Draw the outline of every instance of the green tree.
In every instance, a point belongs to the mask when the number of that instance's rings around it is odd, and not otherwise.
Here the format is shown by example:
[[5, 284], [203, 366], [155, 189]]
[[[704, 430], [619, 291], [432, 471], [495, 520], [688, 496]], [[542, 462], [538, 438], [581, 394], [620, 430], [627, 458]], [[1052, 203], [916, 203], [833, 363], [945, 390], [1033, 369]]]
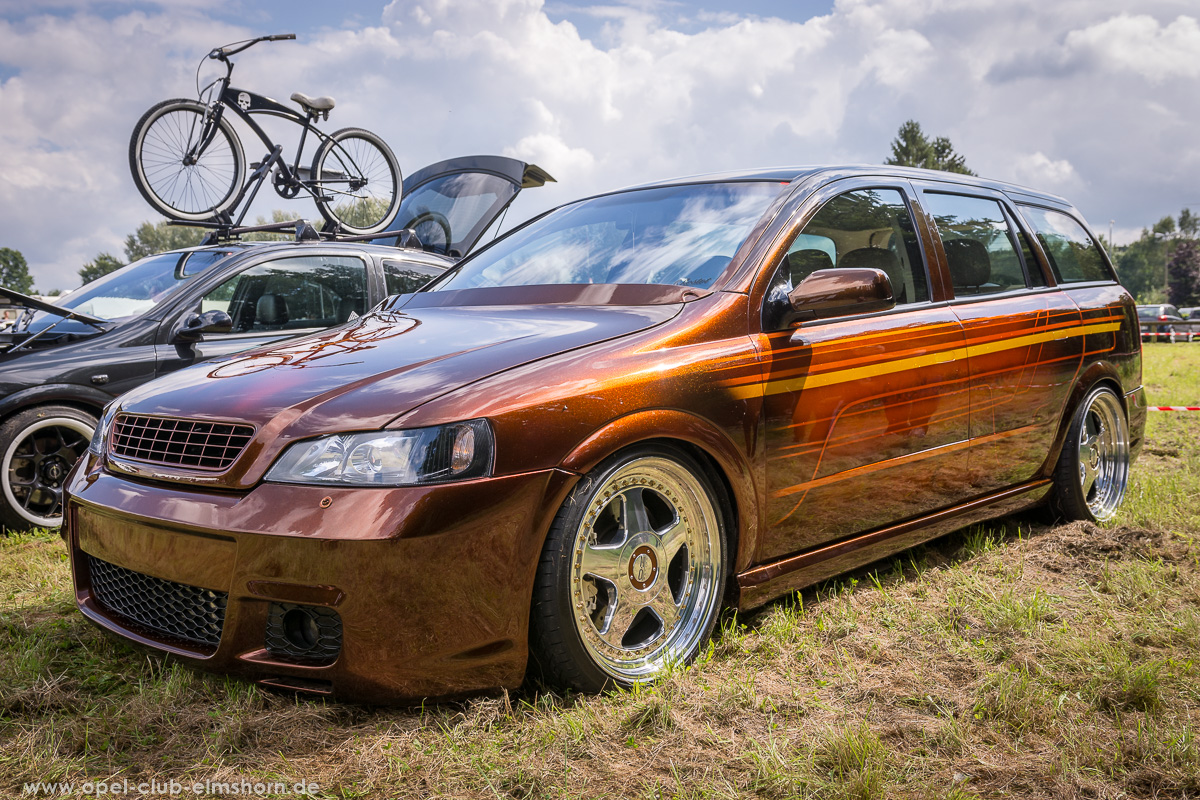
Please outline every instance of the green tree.
[[198, 245], [207, 233], [205, 229], [170, 224], [164, 220], [157, 223], [143, 222], [134, 233], [127, 236], [125, 242], [125, 255], [130, 263], [150, 255]]
[[78, 271], [82, 284], [86, 284], [118, 269], [126, 265], [120, 260], [108, 253], [99, 253], [93, 261], [87, 263]]
[[1183, 307], [1200, 305], [1200, 244], [1189, 238], [1177, 243], [1167, 264], [1168, 286], [1168, 301], [1178, 307]]
[[5, 247], [0, 249], [0, 285], [24, 294], [30, 294], [33, 289], [33, 280], [29, 272], [27, 263], [21, 252]]
[[970, 175], [975, 174], [967, 167], [964, 156], [956, 153], [950, 140], [945, 137], [938, 137], [931, 142], [924, 133], [919, 123], [914, 120], [908, 120], [900, 126], [896, 139], [891, 143], [892, 155], [884, 162], [890, 165], [915, 167], [940, 170]]

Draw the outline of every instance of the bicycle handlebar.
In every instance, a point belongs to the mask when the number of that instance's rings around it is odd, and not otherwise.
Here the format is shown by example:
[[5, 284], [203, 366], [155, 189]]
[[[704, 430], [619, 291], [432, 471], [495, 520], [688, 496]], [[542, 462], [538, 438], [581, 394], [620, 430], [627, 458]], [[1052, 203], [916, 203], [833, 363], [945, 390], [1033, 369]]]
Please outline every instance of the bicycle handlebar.
[[235, 43], [219, 47], [214, 49], [208, 54], [208, 58], [216, 60], [224, 60], [233, 55], [239, 53], [260, 42], [265, 41], [271, 41], [294, 40], [297, 36], [293, 33], [270, 35], [248, 40], [243, 43]]

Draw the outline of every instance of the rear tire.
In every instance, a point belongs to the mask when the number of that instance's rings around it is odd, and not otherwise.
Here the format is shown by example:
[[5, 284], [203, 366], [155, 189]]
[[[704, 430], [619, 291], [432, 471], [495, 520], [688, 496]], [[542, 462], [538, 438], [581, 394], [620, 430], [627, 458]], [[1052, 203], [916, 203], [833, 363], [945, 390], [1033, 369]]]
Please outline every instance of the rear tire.
[[393, 221], [398, 211], [403, 190], [401, 171], [394, 155], [382, 138], [372, 132], [357, 128], [345, 128], [335, 132], [322, 142], [315, 155], [311, 170], [315, 202], [326, 221], [348, 233], [365, 234], [381, 232]]
[[1074, 413], [1054, 475], [1054, 488], [1051, 505], [1059, 516], [1067, 520], [1104, 521], [1115, 515], [1127, 489], [1130, 458], [1128, 425], [1125, 410], [1121, 400], [1111, 388], [1100, 386], [1092, 389]]
[[535, 580], [530, 628], [531, 665], [547, 683], [562, 688], [596, 692], [616, 683], [625, 686], [657, 680], [673, 667], [691, 662], [711, 635], [723, 597], [728, 559], [723, 519], [711, 484], [700, 466], [683, 451], [667, 445], [632, 447], [605, 460], [579, 482], [560, 509], [547, 538]]
[[49, 405], [26, 409], [16, 414], [0, 425], [0, 520], [6, 529], [21, 531], [38, 527], [55, 528], [62, 523], [62, 496], [68, 473], [85, 453], [98, 421], [92, 415], [70, 406]]
[[193, 100], [173, 99], [159, 103], [148, 110], [136, 124], [130, 141], [129, 160], [134, 183], [149, 204], [167, 217], [187, 221], [207, 221], [229, 208], [245, 181], [246, 169], [244, 153], [234, 128], [225, 116], [221, 117], [212, 140], [193, 165], [185, 162], [189, 152], [202, 135], [208, 108]]

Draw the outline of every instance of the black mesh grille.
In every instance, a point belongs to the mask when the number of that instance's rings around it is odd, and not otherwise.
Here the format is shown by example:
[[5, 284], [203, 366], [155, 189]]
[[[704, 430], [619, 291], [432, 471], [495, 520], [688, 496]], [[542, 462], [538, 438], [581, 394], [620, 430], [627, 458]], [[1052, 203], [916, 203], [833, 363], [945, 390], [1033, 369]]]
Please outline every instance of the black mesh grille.
[[111, 452], [116, 456], [167, 465], [213, 470], [225, 470], [235, 460], [252, 438], [254, 431], [253, 426], [228, 423], [129, 415], [121, 414], [115, 418], [111, 435]]
[[120, 567], [88, 555], [92, 591], [96, 600], [106, 609], [159, 635], [205, 646], [215, 649], [220, 641], [227, 602], [227, 593], [167, 581]]
[[[280, 659], [310, 665], [322, 665], [332, 663], [338, 656], [342, 642], [342, 625], [340, 616], [335, 610], [326, 607], [280, 603], [272, 603], [269, 610], [265, 641], [268, 652]], [[297, 623], [306, 613], [316, 625], [302, 629]]]

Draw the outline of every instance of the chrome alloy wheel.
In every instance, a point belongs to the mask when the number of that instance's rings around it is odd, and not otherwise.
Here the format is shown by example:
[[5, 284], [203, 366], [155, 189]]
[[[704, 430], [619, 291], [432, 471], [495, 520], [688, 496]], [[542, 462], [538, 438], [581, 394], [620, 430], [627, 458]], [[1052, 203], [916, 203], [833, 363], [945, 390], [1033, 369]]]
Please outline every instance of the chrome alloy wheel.
[[1094, 519], [1103, 520], [1113, 517], [1127, 489], [1129, 465], [1129, 436], [1124, 411], [1119, 400], [1111, 390], [1101, 388], [1092, 392], [1086, 400], [1078, 438], [1078, 474], [1083, 497]]
[[706, 634], [718, 606], [723, 565], [720, 525], [712, 500], [700, 480], [684, 466], [668, 458], [649, 456], [632, 460], [612, 473], [594, 493], [575, 534], [570, 565], [571, 603], [575, 627], [589, 656], [607, 675], [627, 683], [655, 678], [668, 664], [685, 661]]

